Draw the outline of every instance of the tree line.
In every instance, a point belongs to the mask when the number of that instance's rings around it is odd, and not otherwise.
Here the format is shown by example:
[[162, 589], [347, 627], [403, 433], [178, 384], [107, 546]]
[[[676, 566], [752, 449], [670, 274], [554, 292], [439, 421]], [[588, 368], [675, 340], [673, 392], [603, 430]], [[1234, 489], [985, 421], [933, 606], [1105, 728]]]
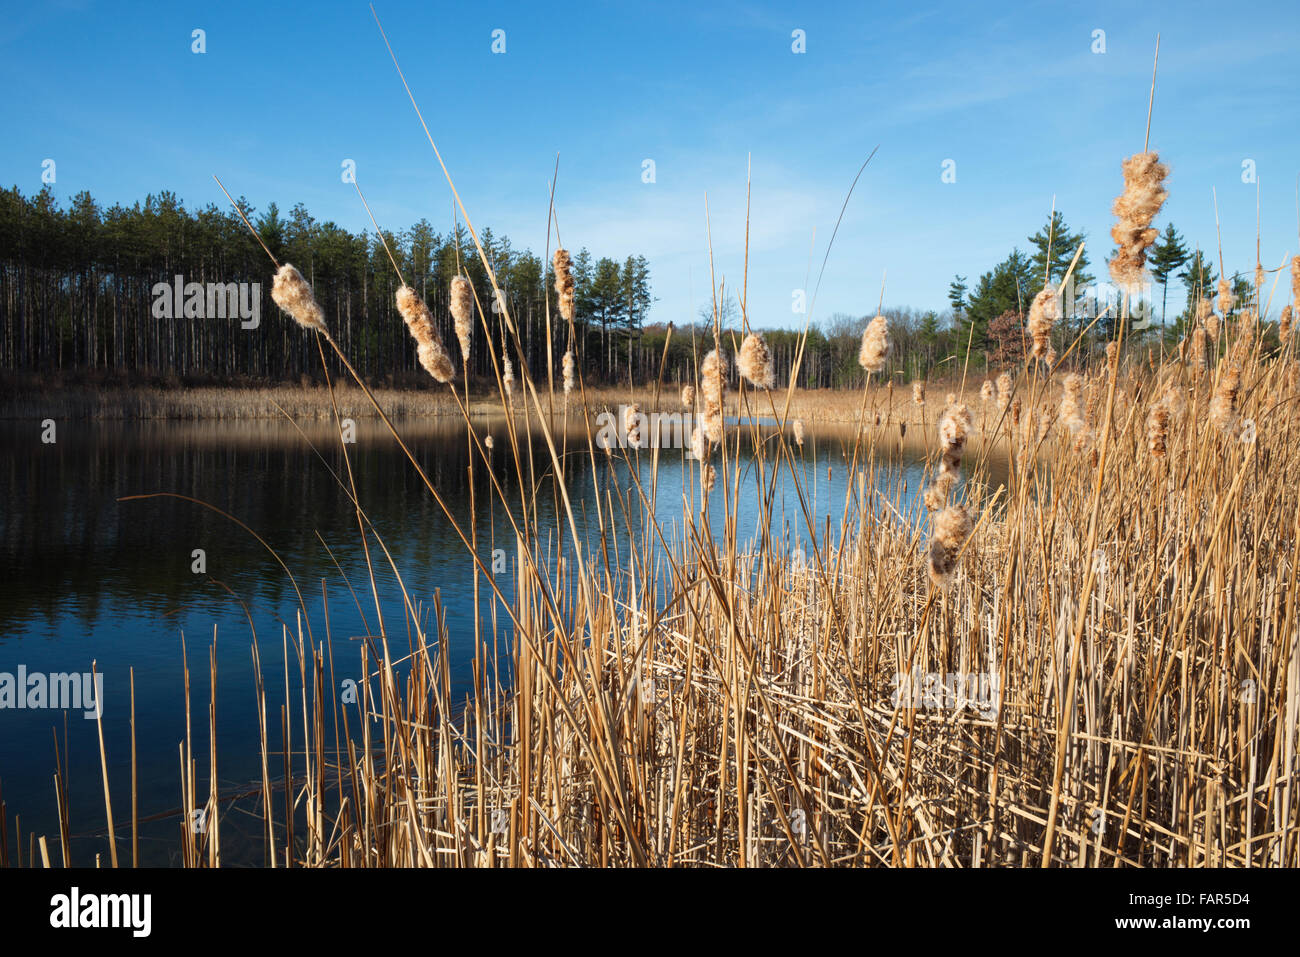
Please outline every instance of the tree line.
[[[302, 335], [269, 299], [274, 265], [233, 209], [209, 205], [192, 211], [167, 190], [130, 205], [104, 207], [83, 190], [63, 208], [48, 187], [28, 197], [15, 187], [0, 192], [0, 368], [12, 372], [106, 373], [136, 380], [161, 377], [213, 381], [276, 381], [319, 374], [320, 360], [313, 338]], [[479, 237], [520, 335], [532, 375], [545, 378], [548, 334], [554, 363], [572, 345], [588, 379], [611, 381], [641, 335], [652, 298], [648, 263], [642, 255], [594, 258], [584, 247], [573, 254], [577, 309], [574, 342], [558, 311], [551, 264], [484, 227]], [[274, 202], [259, 213], [242, 197], [236, 201], [268, 249], [281, 262], [292, 262], [312, 285], [333, 334], [361, 373], [385, 381], [419, 374], [415, 347], [394, 305], [399, 281], [379, 236], [317, 221], [301, 202], [284, 215]], [[462, 225], [441, 234], [425, 218], [406, 229], [383, 234], [404, 279], [424, 297], [450, 350], [459, 361], [448, 309], [448, 285], [459, 272], [472, 281], [492, 336], [489, 343], [477, 321], [469, 361], [470, 377], [491, 375], [489, 348], [501, 350], [505, 325], [473, 241]], [[243, 284], [246, 301], [257, 282], [258, 325], [235, 316], [190, 315], [162, 300], [180, 275], [182, 284]]]

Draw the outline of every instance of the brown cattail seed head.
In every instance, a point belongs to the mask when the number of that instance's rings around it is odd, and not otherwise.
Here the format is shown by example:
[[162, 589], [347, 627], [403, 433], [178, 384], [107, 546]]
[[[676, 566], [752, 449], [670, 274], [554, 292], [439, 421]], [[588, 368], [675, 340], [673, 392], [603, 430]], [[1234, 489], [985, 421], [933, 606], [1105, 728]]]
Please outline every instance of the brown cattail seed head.
[[432, 316], [426, 304], [411, 287], [404, 285], [398, 289], [396, 296], [397, 307], [417, 345], [417, 353], [420, 364], [438, 382], [445, 384], [454, 380], [454, 368], [434, 324]]
[[1218, 284], [1218, 290], [1215, 305], [1218, 311], [1221, 315], [1226, 316], [1231, 310], [1235, 302], [1235, 298], [1231, 290], [1231, 286], [1226, 279], [1221, 279]]
[[688, 384], [683, 387], [681, 395], [681, 400], [682, 404], [686, 409], [690, 409], [694, 406], [695, 394], [695, 389], [693, 385]]
[[761, 335], [752, 332], [745, 337], [737, 357], [737, 369], [741, 376], [747, 379], [757, 388], [770, 389], [775, 385], [775, 377], [771, 352]]
[[916, 406], [921, 407], [925, 406], [925, 386], [924, 382], [919, 381], [912, 383], [912, 391], [913, 401]]
[[712, 490], [716, 480], [716, 468], [711, 464], [705, 464], [701, 471], [701, 479], [703, 491], [707, 496]]
[[563, 390], [566, 395], [570, 394], [573, 390], [575, 386], [575, 369], [576, 367], [575, 358], [572, 350], [567, 350], [562, 359]]
[[574, 302], [576, 285], [572, 273], [572, 260], [567, 250], [558, 247], [553, 256], [553, 267], [555, 275], [555, 289], [557, 294], [561, 315], [567, 321], [572, 321], [574, 317]]
[[716, 348], [707, 353], [701, 364], [700, 375], [700, 387], [706, 409], [717, 408], [720, 413], [726, 386], [726, 379], [729, 369], [727, 355]]
[[1282, 309], [1279, 321], [1279, 339], [1284, 343], [1289, 338], [1292, 327], [1292, 317], [1293, 313], [1292, 306], [1288, 304]]
[[1083, 379], [1076, 373], [1072, 373], [1065, 378], [1063, 386], [1063, 395], [1060, 407], [1060, 420], [1072, 435], [1078, 435], [1087, 430], [1087, 422], [1085, 416], [1083, 394]]
[[709, 451], [709, 447], [708, 440], [701, 427], [697, 425], [692, 432], [690, 449], [692, 456], [698, 460], [702, 461], [707, 458]]
[[1112, 278], [1127, 291], [1135, 291], [1143, 284], [1145, 277], [1145, 262], [1147, 250], [1157, 239], [1158, 231], [1150, 226], [1169, 195], [1162, 185], [1168, 171], [1153, 150], [1136, 154], [1123, 161], [1124, 192], [1113, 202], [1112, 211], [1118, 220], [1110, 232], [1118, 248], [1109, 266]]
[[1231, 435], [1235, 430], [1237, 423], [1236, 407], [1240, 385], [1240, 370], [1234, 365], [1228, 365], [1221, 375], [1214, 395], [1210, 402], [1209, 413], [1211, 423], [1220, 430]]
[[462, 276], [455, 276], [450, 285], [450, 309], [454, 323], [454, 329], [460, 344], [463, 361], [468, 361], [472, 328], [472, 308], [473, 294], [470, 282]]
[[804, 446], [805, 430], [802, 421], [795, 419], [792, 424], [792, 432], [797, 445], [800, 447]]
[[1300, 308], [1300, 255], [1297, 255], [1292, 258], [1290, 266], [1292, 286], [1292, 298], [1294, 303]]
[[624, 414], [623, 419], [624, 429], [628, 444], [633, 447], [640, 448], [642, 436], [641, 431], [641, 411], [638, 405], [632, 404], [624, 407]]
[[986, 403], [991, 402], [995, 397], [996, 393], [994, 385], [991, 380], [985, 380], [981, 388], [981, 399]]
[[1009, 372], [1003, 372], [998, 377], [996, 382], [997, 392], [997, 404], [1000, 411], [1006, 409], [1010, 401], [1013, 388], [1013, 379]]
[[513, 365], [503, 348], [502, 359], [502, 382], [507, 400], [512, 399], [515, 380]]
[[870, 322], [864, 331], [859, 356], [859, 363], [867, 373], [878, 373], [882, 371], [892, 348], [890, 340], [887, 319], [882, 315], [877, 315]]
[[1043, 359], [1050, 364], [1052, 360], [1047, 357], [1051, 351], [1051, 333], [1054, 322], [1060, 317], [1060, 305], [1055, 288], [1049, 283], [1037, 294], [1032, 302], [1026, 328], [1033, 341], [1031, 354], [1036, 358]]
[[304, 328], [328, 334], [322, 311], [315, 299], [310, 286], [298, 270], [290, 264], [286, 263], [279, 267], [273, 279], [272, 298], [274, 302]]
[[1162, 458], [1166, 455], [1168, 429], [1170, 414], [1168, 409], [1162, 404], [1158, 404], [1151, 409], [1147, 419], [1147, 428], [1148, 448], [1151, 455], [1157, 458]]
[[957, 567], [959, 555], [965, 542], [972, 532], [973, 524], [968, 512], [964, 506], [950, 506], [945, 508], [936, 516], [929, 552], [928, 571], [931, 582], [937, 587], [942, 589], [947, 587]]
[[941, 448], [941, 472], [955, 472], [959, 470], [969, 432], [973, 423], [971, 413], [965, 404], [953, 403], [946, 408], [939, 421], [938, 432]]

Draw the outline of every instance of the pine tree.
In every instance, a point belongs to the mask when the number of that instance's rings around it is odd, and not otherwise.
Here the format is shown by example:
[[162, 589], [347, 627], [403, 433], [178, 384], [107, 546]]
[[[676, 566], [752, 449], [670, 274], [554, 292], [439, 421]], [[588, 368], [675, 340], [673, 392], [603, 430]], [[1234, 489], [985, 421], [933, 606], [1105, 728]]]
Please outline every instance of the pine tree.
[[1169, 278], [1188, 261], [1190, 255], [1182, 237], [1172, 223], [1169, 223], [1152, 248], [1151, 265], [1152, 276], [1162, 285], [1162, 301], [1161, 326], [1164, 327], [1167, 301], [1167, 288]]

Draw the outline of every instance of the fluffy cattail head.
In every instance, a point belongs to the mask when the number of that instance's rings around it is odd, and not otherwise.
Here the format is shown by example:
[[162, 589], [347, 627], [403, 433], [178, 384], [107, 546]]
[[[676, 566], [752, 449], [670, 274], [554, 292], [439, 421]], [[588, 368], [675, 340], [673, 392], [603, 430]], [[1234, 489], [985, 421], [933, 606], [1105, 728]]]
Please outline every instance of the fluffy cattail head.
[[1293, 301], [1300, 309], [1300, 255], [1297, 255], [1292, 258], [1290, 266], [1292, 286], [1292, 295]]
[[1168, 171], [1154, 151], [1135, 154], [1122, 162], [1125, 190], [1114, 202], [1112, 211], [1118, 220], [1110, 232], [1118, 248], [1109, 266], [1112, 277], [1125, 291], [1135, 291], [1145, 281], [1145, 262], [1147, 250], [1157, 239], [1159, 232], [1150, 225], [1169, 195], [1162, 185]]
[[721, 411], [726, 384], [726, 379], [729, 369], [727, 357], [720, 349], [716, 348], [706, 354], [700, 369], [700, 389], [707, 408], [717, 407]]
[[507, 400], [512, 399], [515, 381], [513, 366], [511, 361], [503, 348], [502, 359], [502, 382]]
[[1009, 404], [1011, 398], [1013, 387], [1013, 379], [1009, 372], [1005, 371], [998, 376], [996, 381], [997, 395], [997, 405], [1000, 410], [1005, 410]]
[[454, 378], [454, 368], [434, 324], [432, 315], [423, 300], [410, 286], [402, 285], [396, 293], [396, 305], [417, 345], [417, 353], [420, 364], [434, 379], [443, 384], [451, 382]]
[[1063, 386], [1063, 395], [1060, 407], [1060, 418], [1063, 424], [1072, 435], [1078, 435], [1087, 430], [1087, 422], [1083, 395], [1084, 383], [1082, 377], [1076, 373], [1072, 373], [1065, 378]]
[[770, 389], [775, 385], [773, 358], [770, 350], [761, 335], [752, 332], [745, 337], [737, 358], [737, 371], [757, 388]]
[[859, 356], [859, 364], [869, 373], [878, 373], [882, 371], [892, 349], [889, 335], [887, 319], [882, 315], [877, 315], [870, 322], [864, 331]]
[[716, 480], [716, 468], [711, 464], [705, 464], [701, 471], [701, 483], [705, 495], [711, 493]]
[[1188, 355], [1189, 364], [1195, 369], [1200, 370], [1205, 368], [1207, 352], [1207, 334], [1205, 328], [1197, 327], [1191, 334]]
[[641, 411], [638, 405], [632, 404], [624, 407], [623, 424], [628, 444], [633, 447], [640, 448], [642, 436], [641, 431]]
[[453, 318], [455, 331], [461, 347], [463, 361], [468, 361], [472, 328], [472, 306], [473, 294], [470, 282], [462, 276], [457, 276], [451, 281], [450, 292], [450, 310]]
[[708, 440], [701, 426], [697, 425], [692, 431], [690, 449], [692, 456], [698, 460], [703, 461], [708, 457], [709, 451], [709, 447]]
[[996, 395], [995, 387], [992, 381], [986, 379], [983, 384], [980, 391], [981, 400], [986, 403], [993, 401]]
[[1226, 316], [1233, 306], [1235, 302], [1235, 298], [1231, 290], [1231, 286], [1226, 279], [1221, 279], [1218, 284], [1218, 288], [1215, 305], [1218, 311], [1221, 315]]
[[575, 371], [576, 365], [574, 355], [572, 350], [567, 350], [562, 359], [563, 389], [566, 395], [570, 394], [573, 390], [575, 386]]
[[971, 413], [965, 404], [953, 402], [945, 409], [938, 423], [938, 433], [941, 446], [941, 460], [940, 471], [954, 473], [959, 470], [969, 432], [973, 424]]
[[1225, 434], [1234, 434], [1237, 424], [1237, 404], [1240, 385], [1240, 369], [1234, 365], [1228, 365], [1220, 376], [1218, 384], [1210, 403], [1209, 414], [1211, 423]]
[[1211, 311], [1207, 316], [1204, 323], [1205, 328], [1211, 339], [1218, 340], [1221, 330], [1220, 317]]
[[946, 505], [951, 491], [957, 480], [956, 473], [940, 471], [935, 477], [932, 483], [924, 492], [923, 499], [928, 511], [937, 512]]
[[912, 391], [913, 401], [916, 406], [921, 407], [925, 406], [925, 384], [921, 381], [917, 381], [912, 384]]
[[1282, 309], [1279, 321], [1279, 339], [1284, 343], [1289, 338], [1292, 327], [1292, 317], [1293, 313], [1292, 306], [1288, 304]]
[[682, 404], [686, 409], [690, 409], [694, 406], [695, 396], [695, 389], [693, 385], [687, 384], [682, 388], [681, 399]]
[[1060, 317], [1060, 303], [1054, 286], [1049, 283], [1037, 294], [1032, 302], [1026, 328], [1032, 339], [1032, 353], [1034, 357], [1050, 362], [1047, 357], [1051, 349], [1051, 333], [1054, 322]]
[[935, 518], [933, 534], [929, 548], [928, 571], [930, 580], [937, 588], [944, 589], [948, 586], [956, 569], [962, 548], [972, 531], [973, 523], [966, 508], [958, 505], [945, 507]]
[[1162, 404], [1157, 404], [1150, 411], [1146, 422], [1149, 453], [1156, 458], [1162, 458], [1166, 455], [1168, 430], [1170, 415], [1169, 410]]
[[557, 248], [553, 256], [553, 267], [555, 275], [555, 288], [562, 317], [567, 321], [572, 321], [574, 317], [574, 301], [576, 284], [572, 274], [572, 260], [568, 251], [562, 248]]
[[279, 267], [273, 279], [272, 294], [273, 301], [293, 318], [303, 328], [328, 334], [322, 311], [315, 299], [311, 288], [298, 270], [288, 262]]
[[805, 432], [804, 426], [801, 420], [795, 419], [792, 424], [792, 432], [797, 445], [800, 447], [804, 446]]

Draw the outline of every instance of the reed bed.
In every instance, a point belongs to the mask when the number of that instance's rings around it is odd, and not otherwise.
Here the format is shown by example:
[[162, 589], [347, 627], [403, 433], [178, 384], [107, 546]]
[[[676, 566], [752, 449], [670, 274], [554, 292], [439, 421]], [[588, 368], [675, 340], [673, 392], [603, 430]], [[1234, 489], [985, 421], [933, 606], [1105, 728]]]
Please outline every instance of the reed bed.
[[[571, 392], [536, 382], [507, 310], [501, 367], [520, 370], [509, 395], [498, 372], [497, 407], [509, 414], [495, 436], [481, 435], [455, 382], [441, 390], [463, 415], [474, 464], [514, 527], [511, 585], [489, 573], [472, 517], [450, 512], [412, 454], [407, 455], [478, 569], [472, 687], [453, 694], [448, 633], [438, 596], [376, 611], [355, 700], [344, 700], [330, 645], [303, 598], [297, 629], [281, 638], [286, 704], [275, 714], [259, 679], [262, 780], [255, 793], [271, 866], [1296, 866], [1300, 671], [1295, 580], [1300, 571], [1300, 395], [1292, 343], [1274, 349], [1225, 322], [1205, 363], [1125, 354], [1120, 341], [1089, 355], [1076, 339], [1053, 351], [1054, 301], [1035, 302], [1034, 357], [984, 390], [980, 381], [895, 396], [888, 383], [858, 392], [848, 486], [837, 521], [813, 515], [804, 410], [792, 414], [793, 388], [769, 382], [758, 344], [749, 345], [740, 379], [730, 347], [749, 330], [715, 328], [689, 392], [664, 381], [619, 401], [649, 411], [702, 407], [706, 427], [687, 450], [596, 446], [593, 418], [603, 404], [578, 375]], [[876, 477], [895, 463], [908, 422], [919, 422], [929, 460], [926, 496]], [[183, 821], [204, 810], [220, 822], [220, 796], [202, 794], [188, 738], [181, 745]], [[186, 865], [220, 865], [220, 826], [181, 830]], [[352, 496], [370, 567], [392, 565], [347, 472], [337, 477]], [[400, 430], [324, 328], [312, 327], [323, 358], [331, 347], [399, 444]], [[667, 469], [687, 475], [671, 527], [663, 522], [659, 484]], [[800, 503], [797, 534], [778, 533], [777, 490], [792, 486]], [[890, 349], [883, 320], [867, 331], [863, 365], [876, 372]], [[759, 511], [758, 536], [740, 534], [741, 499]], [[571, 419], [585, 423], [577, 452], [555, 437]], [[590, 502], [570, 497], [584, 470], [602, 492]], [[626, 486], [599, 481], [612, 458], [625, 463]], [[947, 676], [976, 676], [979, 693], [947, 689]], [[988, 460], [994, 450], [1008, 461], [1005, 481], [993, 481]], [[645, 441], [634, 415], [619, 430]], [[476, 289], [476, 320], [490, 332]], [[559, 322], [573, 322], [562, 293]], [[497, 470], [514, 472], [508, 495]], [[721, 520], [706, 505], [721, 496]]]

